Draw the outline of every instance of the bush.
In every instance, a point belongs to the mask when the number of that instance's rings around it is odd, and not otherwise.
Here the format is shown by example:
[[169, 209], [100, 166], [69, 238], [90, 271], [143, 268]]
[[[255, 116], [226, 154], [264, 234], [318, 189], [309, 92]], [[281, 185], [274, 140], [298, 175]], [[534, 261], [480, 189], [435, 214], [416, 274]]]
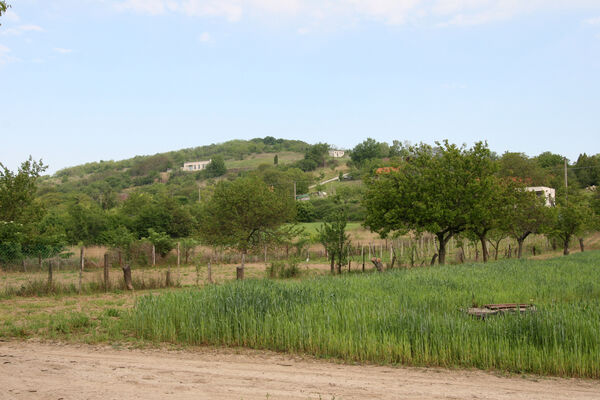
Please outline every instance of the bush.
[[297, 277], [300, 273], [299, 264], [299, 260], [295, 258], [290, 259], [281, 261], [282, 260], [272, 262], [270, 266], [266, 269], [267, 276], [271, 278], [288, 278]]

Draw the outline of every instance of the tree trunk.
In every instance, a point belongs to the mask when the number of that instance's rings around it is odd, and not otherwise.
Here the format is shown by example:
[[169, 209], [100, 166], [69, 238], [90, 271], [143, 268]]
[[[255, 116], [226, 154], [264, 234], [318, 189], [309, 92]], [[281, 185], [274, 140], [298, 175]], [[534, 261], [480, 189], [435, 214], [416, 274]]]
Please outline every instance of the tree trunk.
[[580, 251], [583, 252], [585, 251], [584, 243], [584, 239], [583, 238], [579, 238]]
[[524, 241], [526, 239], [517, 239], [518, 245], [518, 249], [517, 258], [520, 259], [522, 258], [522, 254]]
[[106, 252], [106, 254], [104, 254], [104, 281], [105, 291], [108, 291], [109, 289], [109, 256]]
[[334, 274], [335, 272], [335, 257], [332, 253], [331, 255], [330, 270], [331, 274]]
[[570, 238], [572, 236], [568, 235], [565, 238], [564, 242], [563, 255], [565, 255], [565, 256], [570, 254], [569, 248]]
[[450, 236], [446, 237], [445, 239], [444, 234], [445, 233], [440, 233], [436, 234], [439, 243], [438, 256], [438, 261], [439, 265], [445, 265], [446, 255], [446, 247], [448, 240], [452, 237]]
[[244, 278], [245, 257], [246, 254], [245, 251], [242, 253], [241, 266], [236, 268], [236, 278], [239, 280], [243, 280]]
[[482, 247], [482, 252], [484, 264], [486, 262], [488, 262], [489, 257], [487, 245], [487, 240], [485, 236], [480, 236], [480, 240]]
[[125, 286], [127, 290], [134, 290], [132, 283], [132, 278], [130, 265], [128, 263], [127, 265], [121, 269], [123, 270]]
[[437, 259], [438, 255], [439, 254], [435, 253], [432, 258], [431, 261], [430, 265], [433, 266], [434, 266]]

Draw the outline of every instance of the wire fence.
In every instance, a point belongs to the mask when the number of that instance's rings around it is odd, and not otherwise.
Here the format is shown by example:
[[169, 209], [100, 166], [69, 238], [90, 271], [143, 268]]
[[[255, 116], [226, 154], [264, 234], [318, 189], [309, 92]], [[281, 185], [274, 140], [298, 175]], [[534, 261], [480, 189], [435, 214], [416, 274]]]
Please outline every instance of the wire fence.
[[[193, 246], [186, 248], [180, 243], [171, 251], [162, 257], [150, 243], [144, 242], [130, 247], [127, 251], [96, 246], [86, 247], [71, 247], [51, 257], [29, 257], [2, 263], [2, 273], [0, 277], [0, 296], [22, 295], [26, 296], [67, 293], [84, 293], [133, 289], [138, 290], [217, 283], [236, 278], [236, 269], [231, 266], [241, 264], [241, 253], [219, 247]], [[343, 270], [357, 270], [373, 269], [374, 265], [371, 260], [378, 260], [388, 268], [430, 267], [440, 247], [433, 235], [420, 235], [387, 240], [353, 241], [346, 248]], [[306, 269], [314, 268], [327, 271], [329, 267], [329, 256], [323, 246], [317, 243], [307, 243], [301, 246], [280, 246], [276, 248], [263, 247], [247, 254], [244, 260], [250, 267], [245, 277], [264, 277], [265, 270], [271, 262], [293, 258], [304, 264]], [[483, 257], [481, 244], [477, 241], [452, 238], [447, 245], [446, 261], [451, 264], [482, 261]], [[525, 241], [523, 248], [523, 257], [537, 256], [560, 250], [561, 246], [541, 235], [530, 235]], [[488, 243], [489, 260], [516, 258], [518, 245], [513, 239], [505, 238], [498, 244]], [[127, 272], [131, 277], [127, 283]]]

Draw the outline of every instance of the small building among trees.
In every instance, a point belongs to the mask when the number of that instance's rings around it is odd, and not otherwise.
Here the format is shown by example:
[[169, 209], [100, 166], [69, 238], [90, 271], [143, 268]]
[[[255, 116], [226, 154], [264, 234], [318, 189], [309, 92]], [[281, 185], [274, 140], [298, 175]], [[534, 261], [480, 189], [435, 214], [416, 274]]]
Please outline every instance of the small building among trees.
[[547, 207], [554, 207], [556, 204], [556, 190], [553, 188], [541, 186], [536, 187], [526, 187], [527, 191], [535, 192], [538, 197], [542, 197], [545, 199], [545, 203]]
[[330, 157], [336, 158], [340, 158], [344, 157], [345, 153], [345, 151], [343, 150], [338, 150], [332, 149], [328, 152]]
[[211, 162], [211, 160], [207, 160], [209, 161], [204, 161], [186, 162], [182, 168], [183, 171], [191, 172], [204, 170]]

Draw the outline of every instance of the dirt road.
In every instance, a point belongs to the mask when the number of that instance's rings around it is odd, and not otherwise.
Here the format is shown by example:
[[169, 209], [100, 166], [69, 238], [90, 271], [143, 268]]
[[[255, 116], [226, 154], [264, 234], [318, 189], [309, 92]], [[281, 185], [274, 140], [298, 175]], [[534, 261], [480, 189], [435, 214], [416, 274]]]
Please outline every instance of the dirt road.
[[483, 372], [430, 369], [340, 365], [321, 361], [307, 360], [265, 352], [199, 349], [186, 351], [152, 350], [118, 350], [108, 347], [30, 343], [24, 342], [0, 342], [0, 399], [103, 399], [236, 399], [338, 399], [545, 399], [600, 399], [600, 382], [543, 378], [500, 377]]

